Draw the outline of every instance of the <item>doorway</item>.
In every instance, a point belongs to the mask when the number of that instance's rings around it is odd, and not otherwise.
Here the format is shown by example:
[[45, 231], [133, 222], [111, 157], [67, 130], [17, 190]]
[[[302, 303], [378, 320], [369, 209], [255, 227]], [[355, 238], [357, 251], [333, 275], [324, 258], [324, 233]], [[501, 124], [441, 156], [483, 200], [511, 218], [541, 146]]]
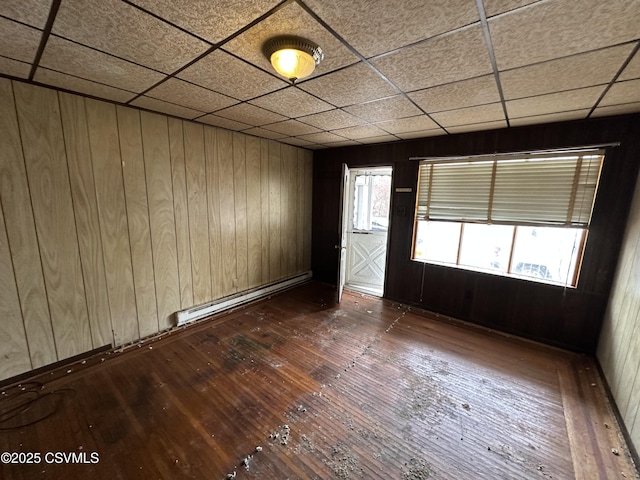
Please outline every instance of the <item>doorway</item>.
[[343, 193], [349, 196], [343, 201], [347, 209], [345, 216], [346, 227], [343, 231], [346, 249], [344, 286], [348, 288], [377, 296], [383, 296], [386, 265], [392, 178], [392, 167], [367, 168], [351, 169], [348, 174], [348, 187]]

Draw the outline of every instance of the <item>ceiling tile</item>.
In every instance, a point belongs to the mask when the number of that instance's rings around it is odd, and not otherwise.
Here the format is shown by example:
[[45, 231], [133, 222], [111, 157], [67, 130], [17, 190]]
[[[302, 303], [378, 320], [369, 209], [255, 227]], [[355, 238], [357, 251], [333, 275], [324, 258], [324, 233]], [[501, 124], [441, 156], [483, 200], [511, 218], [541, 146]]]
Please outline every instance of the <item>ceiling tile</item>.
[[225, 118], [220, 117], [213, 114], [209, 114], [199, 118], [197, 121], [218, 127], [236, 131], [243, 130], [250, 128], [252, 126], [245, 123], [239, 122]]
[[286, 135], [259, 127], [255, 127], [242, 132], [247, 134], [275, 140], [287, 137]]
[[323, 144], [324, 143], [337, 142], [344, 141], [345, 138], [329, 132], [322, 132], [298, 137], [311, 142]]
[[503, 128], [507, 128], [507, 124], [505, 120], [501, 121], [497, 121], [485, 122], [474, 124], [466, 125], [462, 125], [448, 128], [449, 133], [453, 134], [460, 133], [479, 131], [484, 130], [489, 130]]
[[0, 15], [16, 20], [41, 29], [44, 29], [50, 10], [52, 0], [2, 0], [0, 3]]
[[306, 3], [333, 29], [339, 34], [361, 54], [368, 57], [386, 52], [479, 21], [475, 0], [396, 0], [392, 2], [385, 0], [307, 0]]
[[305, 134], [316, 133], [320, 131], [319, 129], [309, 125], [300, 122], [296, 120], [286, 120], [286, 121], [270, 124], [264, 127], [264, 128], [287, 135], [292, 136], [303, 135]]
[[489, 17], [496, 15], [528, 5], [536, 2], [541, 0], [483, 0], [485, 11], [486, 16]]
[[595, 51], [545, 62], [499, 73], [505, 99], [513, 99], [608, 83], [612, 80], [631, 52], [633, 46], [629, 44]]
[[585, 88], [563, 92], [544, 95], [509, 101], [506, 102], [507, 111], [510, 118], [526, 117], [589, 108], [593, 106], [605, 88], [605, 86], [596, 86], [594, 87]]
[[216, 112], [216, 115], [222, 117], [256, 126], [282, 121], [288, 118], [273, 112], [268, 111], [253, 105], [245, 103], [242, 103]]
[[635, 54], [628, 65], [625, 68], [618, 79], [619, 81], [640, 78], [640, 50], [635, 53]]
[[367, 103], [345, 107], [346, 111], [363, 119], [371, 123], [418, 115], [422, 113], [413, 103], [400, 94], [396, 96]]
[[170, 78], [144, 94], [148, 96], [194, 109], [207, 112], [215, 111], [237, 103], [237, 101], [229, 97], [175, 78]]
[[9, 75], [14, 77], [25, 78], [29, 77], [31, 66], [29, 63], [22, 62], [4, 57], [0, 57], [0, 73], [5, 75]]
[[329, 104], [297, 88], [291, 86], [284, 89], [266, 95], [250, 101], [251, 104], [276, 112], [289, 117], [299, 117], [332, 109], [333, 107]]
[[350, 127], [336, 130], [330, 133], [334, 133], [348, 139], [357, 140], [369, 137], [377, 137], [385, 135], [388, 133], [373, 125], [362, 125], [360, 126]]
[[183, 118], [192, 119], [204, 114], [202, 112], [153, 98], [144, 96], [140, 96], [129, 104], [135, 106]]
[[492, 67], [490, 62], [481, 27], [475, 26], [463, 30], [437, 37], [372, 61], [373, 66], [377, 68], [392, 82], [402, 90], [407, 92], [487, 74], [492, 72]]
[[42, 34], [39, 30], [0, 17], [0, 56], [7, 57], [16, 60], [32, 63], [37, 52]]
[[632, 80], [621, 82], [617, 82], [613, 84], [600, 103], [599, 106], [606, 106], [611, 105], [631, 103], [640, 101], [640, 79]]
[[430, 129], [417, 131], [413, 132], [401, 133], [395, 134], [402, 139], [410, 139], [423, 138], [433, 136], [444, 135], [447, 133], [439, 127], [435, 129]]
[[340, 109], [334, 109], [332, 110], [298, 118], [298, 120], [324, 130], [332, 130], [363, 124], [364, 121]]
[[293, 137], [288, 137], [290, 138], [285, 138], [280, 140], [281, 142], [296, 146], [303, 147], [312, 148], [315, 144], [312, 142], [307, 141], [302, 139]]
[[365, 64], [360, 63], [336, 72], [299, 84], [300, 88], [317, 96], [324, 99], [334, 105], [341, 107], [365, 102], [397, 94], [398, 90], [392, 86]]
[[589, 113], [590, 109], [581, 109], [572, 111], [548, 114], [529, 117], [510, 119], [510, 124], [512, 127], [545, 123], [582, 119], [586, 118]]
[[213, 43], [217, 43], [239, 30], [247, 24], [257, 19], [279, 4], [281, 0], [216, 0], [214, 4], [209, 0], [131, 0], [136, 4], [157, 15]]
[[489, 26], [497, 64], [500, 70], [512, 68], [614, 45], [638, 38], [638, 26], [640, 22], [640, 3], [636, 0], [582, 0], [578, 2], [570, 0], [556, 0], [536, 3], [522, 9], [489, 20]]
[[410, 132], [427, 130], [437, 128], [439, 128], [435, 122], [426, 115], [419, 115], [395, 120], [376, 123], [376, 126], [384, 130], [389, 133], [394, 134], [406, 133]]
[[[360, 145], [362, 143], [352, 140], [340, 140], [342, 141], [331, 142], [327, 142], [323, 144], [321, 144], [323, 148], [332, 148], [346, 146]], [[317, 147], [313, 147], [313, 148], [317, 148], [320, 146], [315, 146]]]
[[208, 44], [134, 7], [119, 0], [64, 0], [61, 4], [52, 31], [58, 35], [153, 69], [170, 73], [181, 67], [208, 49]]
[[456, 126], [489, 122], [504, 120], [504, 112], [500, 103], [490, 104], [440, 112], [432, 114], [433, 119], [449, 130], [449, 127]]
[[413, 100], [426, 111], [430, 113], [440, 111], [498, 102], [500, 98], [495, 79], [492, 74], [452, 83], [410, 93], [409, 97]]
[[211, 89], [240, 100], [247, 100], [287, 86], [287, 82], [274, 77], [255, 67], [221, 50], [215, 50], [183, 71], [179, 73], [178, 77]]
[[138, 92], [142, 92], [162, 79], [164, 75], [154, 71], [71, 42], [52, 35], [48, 40], [40, 62], [40, 66], [90, 80], [126, 90]]
[[599, 107], [594, 110], [590, 117], [595, 117], [617, 115], [636, 113], [640, 112], [640, 102], [633, 103], [617, 105]]
[[93, 82], [69, 75], [43, 68], [38, 68], [34, 77], [35, 81], [56, 87], [93, 96], [118, 102], [124, 103], [132, 99], [136, 94], [128, 91]]
[[397, 141], [398, 137], [391, 135], [383, 135], [383, 136], [363, 138], [363, 139], [358, 140], [359, 142], [364, 144], [383, 143]]
[[358, 58], [333, 35], [323, 27], [294, 1], [287, 5], [272, 15], [223, 45], [226, 50], [268, 71], [272, 71], [272, 67], [269, 61], [262, 53], [262, 47], [267, 40], [280, 35], [297, 35], [314, 42], [322, 48], [325, 55], [324, 59], [316, 68], [311, 78], [357, 62]]

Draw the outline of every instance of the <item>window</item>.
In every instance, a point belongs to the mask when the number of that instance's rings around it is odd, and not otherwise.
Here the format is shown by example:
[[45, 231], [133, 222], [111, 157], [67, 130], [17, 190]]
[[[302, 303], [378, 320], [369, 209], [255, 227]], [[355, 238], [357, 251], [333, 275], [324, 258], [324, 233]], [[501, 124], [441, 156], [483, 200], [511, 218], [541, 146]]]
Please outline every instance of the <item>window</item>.
[[389, 203], [391, 184], [391, 174], [380, 174], [368, 172], [364, 174], [357, 174], [354, 179], [353, 204], [353, 229], [363, 231], [387, 231], [389, 223]]
[[592, 149], [580, 151], [483, 156], [473, 158], [425, 160], [420, 163], [416, 207], [413, 254], [413, 260], [446, 265], [567, 286], [576, 286], [583, 248], [586, 241], [593, 204], [604, 154], [603, 150]]

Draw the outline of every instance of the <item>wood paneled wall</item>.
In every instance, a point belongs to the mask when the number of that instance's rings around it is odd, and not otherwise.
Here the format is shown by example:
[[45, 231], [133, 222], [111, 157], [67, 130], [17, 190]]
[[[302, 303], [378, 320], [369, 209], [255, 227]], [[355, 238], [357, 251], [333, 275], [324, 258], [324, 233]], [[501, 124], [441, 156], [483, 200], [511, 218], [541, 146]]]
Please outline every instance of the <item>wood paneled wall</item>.
[[0, 354], [0, 380], [104, 346], [125, 344], [172, 326], [174, 312], [310, 270], [311, 258], [311, 215], [312, 153], [292, 146], [10, 80], [0, 79]]
[[[314, 156], [313, 257], [314, 278], [335, 284], [338, 260], [334, 246], [340, 242], [338, 229], [341, 165], [344, 161], [352, 168], [391, 164], [394, 170], [390, 237], [388, 249], [385, 296], [394, 300], [419, 305], [432, 311], [550, 344], [582, 352], [595, 353], [640, 163], [640, 114], [625, 116], [494, 130], [419, 139], [379, 145], [344, 147], [317, 151]], [[608, 149], [602, 173], [577, 288], [565, 288], [523, 280], [412, 261], [411, 254], [418, 162], [408, 159], [421, 156], [454, 156], [537, 150], [611, 143], [620, 142], [619, 146]], [[394, 192], [396, 187], [413, 188], [412, 193]]]
[[598, 347], [597, 355], [615, 401], [636, 451], [640, 451], [640, 417], [639, 413], [640, 403], [640, 177], [639, 177], [613, 286]]

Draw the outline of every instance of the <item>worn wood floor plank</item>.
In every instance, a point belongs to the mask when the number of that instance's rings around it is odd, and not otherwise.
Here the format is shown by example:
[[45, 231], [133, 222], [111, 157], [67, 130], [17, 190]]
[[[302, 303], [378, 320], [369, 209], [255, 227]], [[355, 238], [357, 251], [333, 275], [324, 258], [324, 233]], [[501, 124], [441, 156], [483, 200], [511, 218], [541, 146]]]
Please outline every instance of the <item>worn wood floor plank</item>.
[[[639, 478], [614, 420], [594, 360], [464, 324], [373, 297], [346, 292], [341, 305], [335, 305], [335, 292], [323, 284], [310, 283], [284, 293], [115, 353], [106, 354], [34, 378], [29, 393], [34, 400], [31, 410], [0, 424], [14, 429], [0, 431], [0, 451], [71, 451], [98, 452], [100, 463], [75, 465], [0, 465], [2, 478], [168, 478], [224, 478], [236, 471], [236, 478], [277, 479], [573, 479]], [[6, 387], [3, 401], [15, 406], [19, 389]]]

